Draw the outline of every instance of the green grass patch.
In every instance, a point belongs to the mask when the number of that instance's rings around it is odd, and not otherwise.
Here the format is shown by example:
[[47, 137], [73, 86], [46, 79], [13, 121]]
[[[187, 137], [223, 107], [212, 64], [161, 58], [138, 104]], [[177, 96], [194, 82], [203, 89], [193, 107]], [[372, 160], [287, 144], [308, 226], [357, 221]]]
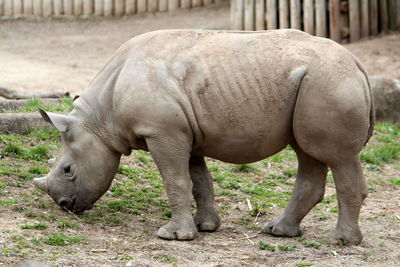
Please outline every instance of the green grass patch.
[[167, 255], [163, 254], [157, 254], [153, 256], [153, 258], [162, 260], [169, 263], [177, 262], [176, 258], [175, 258], [172, 256]]
[[306, 247], [318, 248], [322, 246], [322, 243], [310, 240], [305, 240], [303, 244], [304, 244], [305, 248]]
[[388, 179], [388, 181], [395, 185], [400, 185], [400, 178], [392, 178]]
[[45, 244], [53, 246], [67, 246], [73, 244], [81, 243], [86, 240], [85, 238], [81, 237], [71, 237], [66, 235], [62, 233], [56, 233], [58, 234], [53, 234], [51, 235], [45, 240], [44, 241]]
[[386, 163], [390, 163], [399, 158], [400, 154], [400, 143], [389, 143], [389, 144], [369, 146], [364, 149], [360, 156], [361, 160], [367, 163], [373, 164], [376, 165], [382, 165]]
[[267, 243], [260, 241], [258, 244], [259, 248], [262, 250], [269, 250], [267, 251], [275, 252], [276, 248], [276, 247], [268, 243]]
[[277, 248], [282, 251], [285, 251], [286, 252], [295, 250], [297, 247], [296, 245], [278, 245]]
[[259, 169], [249, 164], [237, 164], [232, 167], [232, 170], [235, 172], [244, 172], [246, 173], [251, 172], [255, 172], [259, 171]]
[[55, 105], [45, 105], [40, 99], [36, 98], [34, 98], [27, 100], [27, 102], [24, 106], [20, 108], [15, 110], [14, 113], [33, 112], [38, 112], [38, 109], [41, 108], [47, 111], [56, 112], [68, 112], [72, 110], [73, 108], [73, 101], [71, 98], [67, 97], [62, 97], [64, 98], [61, 98], [59, 103]]
[[21, 229], [28, 229], [43, 230], [48, 228], [48, 225], [43, 223], [36, 223], [34, 224], [25, 224], [21, 225]]

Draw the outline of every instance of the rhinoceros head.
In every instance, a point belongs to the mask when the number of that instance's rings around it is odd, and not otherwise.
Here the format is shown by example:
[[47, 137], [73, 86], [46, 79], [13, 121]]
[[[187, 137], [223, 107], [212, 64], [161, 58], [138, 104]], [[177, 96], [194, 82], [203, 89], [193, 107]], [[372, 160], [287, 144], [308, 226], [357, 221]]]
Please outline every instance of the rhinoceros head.
[[78, 213], [92, 208], [94, 203], [105, 193], [110, 186], [111, 182], [115, 175], [120, 159], [120, 154], [113, 152], [93, 133], [85, 128], [77, 115], [62, 115], [40, 110], [42, 117], [48, 122], [52, 123], [61, 133], [61, 137], [62, 145], [60, 153], [52, 163], [52, 168], [47, 176], [40, 178], [35, 178], [33, 181], [37, 187], [47, 192], [60, 207]]

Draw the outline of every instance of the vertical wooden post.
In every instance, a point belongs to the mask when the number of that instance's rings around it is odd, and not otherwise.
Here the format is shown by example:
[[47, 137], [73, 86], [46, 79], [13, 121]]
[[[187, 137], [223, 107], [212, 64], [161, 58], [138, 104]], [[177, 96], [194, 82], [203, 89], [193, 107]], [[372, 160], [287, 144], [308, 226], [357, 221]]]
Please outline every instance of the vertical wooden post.
[[104, 0], [104, 8], [103, 12], [104, 16], [112, 16], [113, 12], [113, 0]]
[[244, 28], [244, 0], [232, 0], [231, 5], [231, 17], [230, 28], [233, 30], [243, 30]]
[[[31, 16], [29, 15], [33, 15], [33, 4], [32, 0], [24, 0], [23, 5], [23, 9], [24, 9], [23, 11], [24, 15]], [[1, 3], [3, 0], [0, 1]]]
[[396, 7], [396, 0], [388, 0], [387, 4], [388, 6], [388, 14], [389, 28], [390, 30], [394, 30], [396, 29], [397, 17], [396, 13], [397, 13], [399, 7]]
[[388, 13], [387, 4], [386, 0], [380, 0], [379, 3], [379, 16], [380, 26], [380, 30], [384, 32], [387, 32], [389, 27], [388, 22]]
[[42, 0], [34, 0], [33, 4], [34, 3], [33, 9], [34, 13], [35, 16], [42, 16], [43, 12], [42, 11]]
[[304, 4], [303, 8], [304, 12], [304, 31], [312, 35], [316, 34], [315, 33], [314, 22], [314, 0], [304, 0], [303, 4]]
[[156, 0], [148, 0], [148, 11], [151, 12], [156, 12], [158, 8], [158, 1]]
[[378, 33], [378, 0], [370, 0], [370, 23], [371, 35], [377, 35]]
[[258, 30], [264, 30], [265, 28], [265, 0], [255, 0], [255, 17], [256, 15], [255, 22], [255, 29]]
[[72, 15], [73, 13], [73, 0], [63, 0], [64, 10], [64, 14], [67, 15]]
[[189, 9], [191, 5], [191, 0], [181, 0], [181, 8], [184, 9]]
[[60, 16], [63, 12], [62, 0], [53, 0], [53, 14], [56, 16]]
[[22, 6], [22, 0], [14, 0], [13, 7], [13, 12], [14, 16], [19, 17], [17, 16], [21, 16], [23, 12], [22, 13], [23, 9], [22, 11], [23, 4]]
[[[327, 37], [327, 29], [326, 10], [326, 1], [324, 0], [315, 0], [316, 2], [316, 35], [320, 37]], [[359, 0], [355, 0], [357, 1]]]
[[0, 0], [0, 17], [4, 15], [4, 0]]
[[400, 0], [397, 0], [397, 10], [396, 8], [397, 12], [397, 17], [396, 22], [397, 30], [400, 30]]
[[340, 0], [330, 0], [329, 3], [329, 19], [330, 39], [331, 39], [339, 43], [340, 43], [341, 39], [340, 20]]
[[4, 16], [9, 17], [11, 17], [13, 14], [13, 1], [11, 0], [4, 0], [4, 4], [3, 9]]
[[168, 10], [170, 11], [174, 11], [178, 9], [179, 9], [179, 0], [167, 0], [169, 1], [168, 6]]
[[52, 16], [53, 12], [53, 1], [51, 0], [43, 0], [43, 15], [44, 17], [48, 17]]
[[168, 10], [168, 2], [170, 1], [166, 0], [159, 0], [159, 5], [158, 9], [160, 12], [164, 12]]
[[[118, 16], [122, 16], [124, 13], [124, 7], [125, 9], [124, 5], [124, 3], [125, 5], [124, 0], [114, 0], [114, 15]], [[87, 0], [83, 0], [85, 1]]]
[[137, 0], [137, 11], [140, 15], [140, 13], [145, 13], [147, 9], [147, 1], [145, 0]]
[[290, 0], [290, 22], [291, 28], [296, 29], [301, 29], [301, 9], [300, 0]]
[[73, 8], [74, 10], [74, 15], [82, 15], [83, 11], [83, 3], [82, 1], [84, 0], [74, 0]]
[[350, 42], [354, 42], [360, 39], [360, 10], [359, 1], [357, 0], [349, 0], [349, 14], [350, 38]]
[[280, 29], [284, 29], [289, 28], [290, 23], [289, 22], [289, 0], [279, 0], [279, 27]]
[[130, 15], [136, 13], [136, 0], [126, 0], [125, 3], [125, 14]]
[[103, 14], [104, 4], [103, 0], [95, 0], [94, 5], [94, 14], [97, 16], [102, 16]]
[[192, 7], [194, 8], [202, 6], [202, 1], [200, 0], [192, 0]]
[[254, 18], [255, 13], [254, 6], [254, 0], [244, 0], [245, 5], [244, 10], [244, 30], [251, 31], [255, 30], [254, 29], [254, 22], [255, 16]]
[[276, 0], [267, 0], [267, 29], [269, 30], [276, 29], [278, 28], [277, 21], [277, 14], [278, 10], [277, 9]]
[[362, 1], [361, 2], [361, 37], [365, 37], [369, 36], [369, 1], [364, 1], [366, 0]]
[[83, 14], [87, 16], [93, 14], [93, 0], [83, 0]]

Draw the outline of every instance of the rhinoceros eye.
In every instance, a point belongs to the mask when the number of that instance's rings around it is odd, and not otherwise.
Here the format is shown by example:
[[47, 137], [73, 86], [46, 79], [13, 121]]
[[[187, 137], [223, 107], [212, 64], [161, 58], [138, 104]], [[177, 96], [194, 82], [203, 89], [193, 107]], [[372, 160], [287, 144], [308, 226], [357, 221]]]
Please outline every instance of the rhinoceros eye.
[[66, 166], [64, 167], [63, 168], [65, 174], [70, 174], [71, 172], [71, 166]]

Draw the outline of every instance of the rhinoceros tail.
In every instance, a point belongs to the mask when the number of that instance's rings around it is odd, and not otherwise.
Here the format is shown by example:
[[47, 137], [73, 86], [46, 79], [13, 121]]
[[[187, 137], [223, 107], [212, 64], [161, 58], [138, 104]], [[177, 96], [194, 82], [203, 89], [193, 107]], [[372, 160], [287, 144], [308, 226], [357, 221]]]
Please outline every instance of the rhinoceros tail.
[[364, 67], [357, 58], [353, 56], [356, 64], [357, 66], [364, 75], [366, 79], [368, 86], [371, 102], [370, 113], [369, 117], [370, 121], [370, 125], [369, 127], [366, 141], [364, 145], [366, 145], [371, 137], [373, 133], [375, 122], [375, 111], [373, 97], [371, 85], [368, 75]]
[[289, 78], [290, 86], [290, 87], [294, 89], [298, 92], [302, 80], [307, 72], [308, 68], [308, 67], [303, 65], [294, 69], [291, 73]]

